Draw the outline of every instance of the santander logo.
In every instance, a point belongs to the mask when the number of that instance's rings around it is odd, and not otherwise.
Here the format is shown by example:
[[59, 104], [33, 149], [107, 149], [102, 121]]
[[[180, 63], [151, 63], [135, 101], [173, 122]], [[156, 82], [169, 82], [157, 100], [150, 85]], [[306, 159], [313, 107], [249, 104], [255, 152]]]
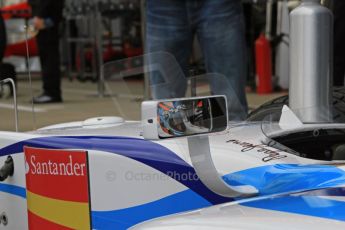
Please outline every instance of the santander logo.
[[26, 161], [26, 157], [25, 159], [25, 173], [28, 174], [30, 170], [30, 168], [28, 162]]
[[56, 162], [50, 159], [46, 159], [45, 161], [39, 160], [37, 156], [34, 154], [30, 156], [29, 161], [26, 160], [25, 168], [26, 170], [26, 174], [39, 175], [62, 176], [85, 176], [86, 174], [86, 164], [84, 163], [80, 163], [73, 161], [73, 156], [71, 155], [68, 156], [68, 161], [66, 162]]

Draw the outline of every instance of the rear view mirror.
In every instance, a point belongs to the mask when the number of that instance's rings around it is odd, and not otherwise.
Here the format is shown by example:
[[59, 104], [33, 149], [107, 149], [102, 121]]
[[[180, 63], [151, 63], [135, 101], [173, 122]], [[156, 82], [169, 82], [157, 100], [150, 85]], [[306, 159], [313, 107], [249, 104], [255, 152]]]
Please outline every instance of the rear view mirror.
[[227, 127], [228, 116], [227, 111], [226, 96], [211, 96], [209, 97], [201, 97], [186, 99], [175, 99], [155, 101], [146, 101], [142, 103], [143, 134], [145, 139], [161, 139], [187, 136], [224, 131]]

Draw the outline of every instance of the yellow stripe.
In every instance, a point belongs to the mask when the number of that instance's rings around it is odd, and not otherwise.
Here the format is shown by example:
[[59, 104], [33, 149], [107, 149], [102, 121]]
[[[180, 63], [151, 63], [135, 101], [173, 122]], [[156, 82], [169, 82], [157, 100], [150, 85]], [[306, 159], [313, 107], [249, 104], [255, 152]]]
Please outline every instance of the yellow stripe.
[[69, 228], [76, 229], [90, 229], [90, 215], [89, 204], [85, 203], [65, 201], [49, 198], [35, 194], [31, 192], [27, 191], [27, 197], [28, 207], [29, 211], [42, 218], [52, 222]]

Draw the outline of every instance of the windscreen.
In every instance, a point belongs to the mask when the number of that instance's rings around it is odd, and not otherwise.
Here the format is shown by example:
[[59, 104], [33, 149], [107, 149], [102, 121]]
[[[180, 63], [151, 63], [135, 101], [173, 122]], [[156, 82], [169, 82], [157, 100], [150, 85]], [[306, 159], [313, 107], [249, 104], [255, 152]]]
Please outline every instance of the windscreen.
[[116, 110], [116, 115], [121, 116], [128, 120], [141, 120], [141, 115], [140, 110], [142, 101], [153, 100], [164, 100], [174, 98], [185, 98], [202, 96], [221, 95], [225, 96], [227, 101], [229, 117], [229, 121], [237, 121], [245, 119], [246, 115], [246, 107], [241, 104], [229, 78], [223, 75], [215, 73], [210, 73], [194, 76], [189, 76], [184, 73], [178, 64], [177, 60], [170, 53], [161, 52], [153, 53], [106, 63], [102, 68], [100, 87], [102, 94], [106, 97], [110, 97]]
[[[241, 104], [235, 90], [237, 88], [232, 86], [230, 77], [215, 73], [209, 73], [190, 76], [182, 70], [174, 56], [168, 53], [158, 52], [134, 57], [111, 61], [104, 64], [100, 69], [100, 76], [95, 83], [89, 81], [76, 83], [77, 79], [71, 82], [65, 81], [62, 89], [64, 102], [63, 104], [41, 105], [35, 105], [33, 109], [28, 98], [38, 95], [41, 91], [41, 86], [40, 81], [33, 80], [34, 87], [32, 89], [29, 78], [26, 78], [21, 85], [20, 94], [27, 97], [19, 97], [19, 123], [21, 119], [32, 119], [32, 122], [27, 122], [19, 126], [20, 130], [31, 130], [55, 124], [78, 121], [83, 121], [93, 117], [114, 116], [118, 116], [128, 121], [141, 121], [141, 102], [146, 101], [160, 99], [183, 98], [217, 95], [226, 96], [229, 117], [229, 121], [237, 121], [245, 119], [247, 114], [246, 107]], [[13, 119], [13, 111], [9, 109], [1, 109], [0, 114], [7, 119]], [[13, 108], [12, 100], [1, 98], [2, 102], [8, 104], [8, 108]], [[8, 130], [13, 130], [12, 122], [9, 121]], [[71, 102], [78, 103], [78, 106], [74, 106]], [[95, 109], [91, 106], [97, 103]], [[53, 120], [49, 114], [53, 114]], [[76, 127], [81, 126], [76, 123], [75, 124]], [[34, 61], [34, 57], [31, 57], [32, 61]], [[33, 78], [36, 73], [32, 73]], [[36, 113], [31, 113], [32, 109]]]

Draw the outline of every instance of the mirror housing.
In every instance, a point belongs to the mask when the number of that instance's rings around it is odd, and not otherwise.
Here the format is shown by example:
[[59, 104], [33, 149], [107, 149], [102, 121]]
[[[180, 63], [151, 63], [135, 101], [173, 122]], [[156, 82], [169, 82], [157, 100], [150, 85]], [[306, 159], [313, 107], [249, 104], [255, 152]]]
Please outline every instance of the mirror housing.
[[209, 96], [207, 97], [199, 97], [189, 98], [148, 101], [142, 102], [142, 114], [143, 134], [144, 138], [153, 140], [189, 136], [219, 132], [226, 130], [228, 125], [227, 101], [225, 96]]

